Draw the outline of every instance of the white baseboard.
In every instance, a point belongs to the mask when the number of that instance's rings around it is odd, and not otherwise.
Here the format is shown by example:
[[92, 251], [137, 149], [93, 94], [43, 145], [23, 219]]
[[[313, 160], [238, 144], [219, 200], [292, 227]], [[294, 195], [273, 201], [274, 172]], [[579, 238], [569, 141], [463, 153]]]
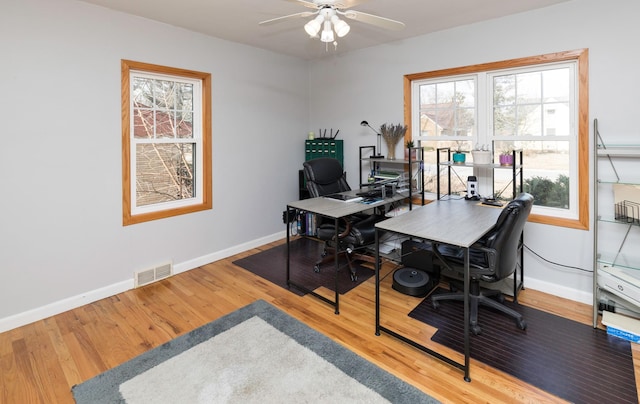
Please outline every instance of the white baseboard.
[[[131, 289], [135, 286], [132, 278], [127, 280], [65, 299], [31, 310], [0, 319], [0, 332], [4, 332], [93, 302]], [[219, 251], [174, 265], [174, 274], [184, 272], [234, 255], [265, 244], [283, 239], [287, 235], [284, 231], [257, 239]], [[587, 304], [592, 304], [592, 294], [525, 276], [525, 288], [537, 290], [557, 296]]]
[[0, 332], [4, 332], [61, 313], [114, 295], [133, 288], [134, 286], [134, 281], [132, 277], [131, 279], [75, 296], [64, 299], [38, 308], [0, 319]]
[[[84, 305], [118, 294], [131, 289], [135, 286], [133, 277], [127, 280], [71, 297], [37, 308], [0, 319], [0, 332], [4, 332]], [[280, 240], [286, 237], [286, 232], [281, 232], [251, 241], [181, 263], [174, 264], [174, 274], [184, 272], [215, 261], [229, 257], [247, 250], [261, 246], [268, 243]]]
[[211, 263], [260, 246], [276, 241], [280, 240], [286, 237], [286, 232], [281, 232], [257, 239], [216, 252], [174, 265], [174, 274], [184, 272], [198, 267], [207, 264]]
[[593, 303], [593, 295], [594, 294], [566, 287], [546, 281], [535, 279], [525, 275], [524, 282], [524, 287], [527, 289], [531, 289], [536, 290], [556, 296], [567, 299], [590, 305]]

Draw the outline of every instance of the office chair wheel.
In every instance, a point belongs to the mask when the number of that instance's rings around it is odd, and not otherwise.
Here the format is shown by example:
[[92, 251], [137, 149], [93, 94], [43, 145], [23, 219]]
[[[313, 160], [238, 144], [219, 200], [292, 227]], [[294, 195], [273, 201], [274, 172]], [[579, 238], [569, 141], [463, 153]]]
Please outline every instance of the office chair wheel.
[[480, 335], [482, 331], [481, 327], [477, 325], [471, 325], [471, 332], [475, 335]]
[[517, 325], [521, 330], [525, 330], [527, 326], [526, 321], [523, 319], [519, 319], [521, 320], [516, 320]]
[[357, 278], [357, 274], [353, 273], [350, 276], [350, 277], [352, 281], [353, 282], [357, 282], [358, 276]]
[[317, 264], [313, 266], [315, 267], [313, 268], [314, 272], [319, 273], [320, 271], [320, 266]]
[[432, 305], [433, 309], [437, 309], [436, 310], [438, 309], [440, 304], [439, 303], [439, 302], [432, 300]]

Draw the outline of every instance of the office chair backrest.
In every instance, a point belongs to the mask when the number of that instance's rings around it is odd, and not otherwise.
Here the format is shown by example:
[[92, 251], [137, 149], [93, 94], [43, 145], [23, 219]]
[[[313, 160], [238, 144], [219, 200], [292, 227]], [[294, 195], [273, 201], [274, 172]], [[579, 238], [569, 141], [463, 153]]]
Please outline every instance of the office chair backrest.
[[342, 166], [338, 160], [333, 158], [319, 158], [303, 162], [304, 173], [307, 189], [312, 197], [317, 197], [340, 192], [347, 191], [351, 189], [346, 181], [346, 175], [343, 170]]
[[489, 256], [489, 267], [493, 269], [493, 274], [483, 276], [483, 280], [492, 281], [503, 279], [510, 275], [514, 272], [519, 261], [519, 251], [520, 237], [532, 207], [534, 198], [529, 193], [522, 193], [515, 199], [508, 203], [499, 216], [494, 227], [487, 236], [483, 239], [485, 247], [494, 249], [498, 252], [496, 256]]

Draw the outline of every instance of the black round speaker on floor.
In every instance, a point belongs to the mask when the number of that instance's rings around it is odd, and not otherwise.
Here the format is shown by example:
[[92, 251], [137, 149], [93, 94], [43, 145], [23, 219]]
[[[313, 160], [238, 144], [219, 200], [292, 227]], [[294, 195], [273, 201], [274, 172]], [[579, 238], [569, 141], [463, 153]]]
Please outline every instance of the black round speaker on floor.
[[429, 291], [429, 275], [424, 271], [409, 267], [404, 267], [396, 270], [393, 274], [393, 283], [392, 285], [393, 289], [407, 295], [419, 297], [426, 296]]

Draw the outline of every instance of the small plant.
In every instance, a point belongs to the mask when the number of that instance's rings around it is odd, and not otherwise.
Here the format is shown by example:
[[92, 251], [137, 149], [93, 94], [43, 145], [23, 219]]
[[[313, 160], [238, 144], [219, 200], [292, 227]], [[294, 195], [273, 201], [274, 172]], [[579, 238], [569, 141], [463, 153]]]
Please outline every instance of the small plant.
[[415, 147], [413, 140], [408, 140], [407, 142], [406, 140], [405, 147], [409, 149]]
[[463, 145], [461, 141], [456, 141], [456, 145], [455, 149], [453, 153], [453, 162], [457, 164], [461, 164], [465, 162], [466, 159], [465, 150], [463, 150]]
[[397, 143], [403, 138], [405, 134], [407, 129], [407, 125], [397, 124], [381, 124], [380, 131], [382, 137], [385, 141], [388, 150], [388, 154], [387, 159], [391, 160], [395, 160], [395, 148]]
[[500, 151], [500, 155], [512, 155], [514, 149], [512, 145], [508, 143], [504, 143], [506, 144], [503, 144], [501, 149]]
[[464, 149], [465, 147], [465, 142], [460, 141], [456, 141], [456, 145], [454, 151], [454, 153], [464, 153], [468, 152]]

